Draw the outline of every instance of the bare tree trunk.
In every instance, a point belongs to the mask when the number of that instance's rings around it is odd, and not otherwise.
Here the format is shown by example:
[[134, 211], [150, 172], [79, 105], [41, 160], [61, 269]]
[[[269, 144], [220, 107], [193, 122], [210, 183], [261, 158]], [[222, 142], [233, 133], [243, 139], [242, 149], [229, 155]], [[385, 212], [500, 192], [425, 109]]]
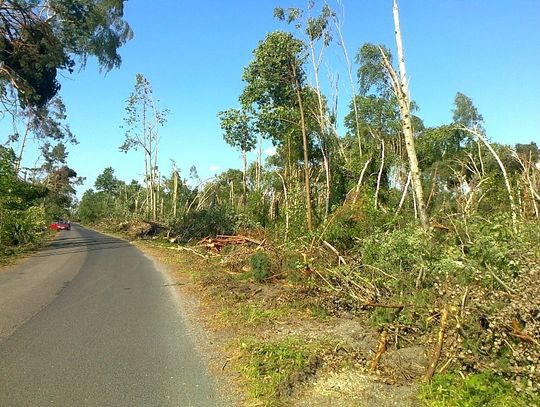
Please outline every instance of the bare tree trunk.
[[408, 191], [411, 180], [411, 172], [409, 171], [407, 178], [402, 194], [398, 207], [396, 211], [396, 215], [399, 213], [405, 201]]
[[382, 49], [380, 49], [383, 59], [383, 63], [390, 76], [395, 94], [398, 101], [402, 125], [411, 174], [411, 178], [413, 189], [415, 193], [416, 204], [422, 227], [429, 230], [429, 222], [425, 206], [423, 189], [421, 181], [421, 175], [418, 163], [415, 146], [413, 129], [410, 110], [410, 104], [408, 84], [401, 33], [399, 22], [399, 12], [396, 0], [394, 0], [394, 5], [393, 10], [396, 40], [399, 64], [400, 78], [398, 78], [397, 74], [391, 65]]
[[177, 213], [177, 209], [178, 189], [178, 171], [174, 168], [173, 175], [173, 217], [176, 218]]
[[285, 233], [284, 242], [288, 241], [287, 240], [288, 233], [289, 229], [289, 201], [288, 197], [287, 188], [284, 178], [279, 172], [275, 172], [280, 178], [281, 179], [283, 188], [285, 204]]
[[513, 194], [508, 175], [504, 166], [500, 158], [493, 148], [490, 144], [480, 132], [474, 129], [470, 129], [462, 125], [461, 129], [466, 131], [475, 136], [483, 143], [493, 156], [497, 162], [502, 173], [507, 191], [511, 209], [512, 220], [514, 232], [518, 231], [517, 230], [517, 209], [515, 203]]
[[381, 138], [381, 163], [380, 168], [378, 174], [376, 188], [374, 199], [374, 207], [377, 208], [378, 206], [378, 196], [380, 188], [380, 184], [382, 176], [382, 174], [385, 162], [385, 145], [384, 140], [385, 139]]
[[304, 174], [305, 192], [306, 196], [305, 199], [306, 209], [307, 227], [309, 231], [313, 231], [312, 214], [311, 192], [310, 187], [309, 160], [308, 143], [303, 102], [301, 92], [301, 88], [298, 82], [296, 88], [296, 93], [299, 106], [299, 110], [301, 123], [301, 128], [303, 144], [304, 166]]
[[28, 124], [27, 124], [20, 149], [16, 165], [16, 172], [18, 173], [20, 169], [23, 155], [28, 135], [30, 129], [30, 125]]
[[243, 205], [246, 205], [247, 199], [247, 152], [244, 150], [242, 150], [243, 168], [243, 195], [242, 200]]
[[[326, 115], [323, 104], [323, 100], [320, 87], [319, 70], [324, 54], [325, 45], [324, 44], [317, 59], [315, 55], [315, 46], [311, 32], [309, 32], [309, 40], [310, 54], [314, 72], [318, 106], [318, 114], [319, 116], [318, 121], [321, 132], [320, 137], [320, 148], [323, 158], [323, 166], [326, 178], [325, 209], [325, 220], [328, 215], [330, 203], [331, 187], [330, 158], [324, 149], [324, 145], [323, 141], [326, 134], [327, 134], [326, 127]], [[308, 25], [308, 31], [310, 26]]]
[[362, 183], [365, 172], [367, 169], [371, 161], [371, 158], [369, 158], [364, 165], [364, 166], [360, 174], [359, 179], [357, 183], [355, 197], [354, 195], [353, 203], [356, 203], [357, 201], [360, 190], [361, 184]]
[[260, 189], [261, 174], [262, 158], [262, 141], [263, 140], [259, 139], [258, 153], [257, 164], [256, 187], [256, 190], [259, 191]]
[[530, 176], [531, 164], [532, 161], [531, 154], [529, 154], [529, 159], [527, 160], [522, 159], [514, 150], [512, 154], [519, 163], [523, 170], [523, 175], [524, 181], [527, 185], [526, 188], [528, 188], [531, 196], [531, 202], [535, 215], [538, 220], [539, 217], [539, 210], [537, 205], [534, 187], [534, 183]]
[[[352, 93], [353, 109], [355, 117], [356, 130], [356, 134], [358, 143], [359, 151], [359, 155], [361, 158], [363, 154], [362, 147], [362, 142], [360, 132], [360, 127], [359, 110], [356, 98], [356, 90], [355, 81], [353, 80], [352, 67], [346, 46], [345, 44], [341, 25], [336, 16], [334, 16], [333, 20], [339, 39], [339, 44], [343, 52], [347, 68], [348, 75]], [[340, 4], [342, 2], [337, 2]]]

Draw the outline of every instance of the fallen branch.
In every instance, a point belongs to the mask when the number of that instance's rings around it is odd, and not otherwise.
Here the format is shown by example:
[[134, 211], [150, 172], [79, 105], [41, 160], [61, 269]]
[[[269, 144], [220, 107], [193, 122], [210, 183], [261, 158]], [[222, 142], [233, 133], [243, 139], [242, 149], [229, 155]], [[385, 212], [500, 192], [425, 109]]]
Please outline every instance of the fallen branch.
[[235, 236], [225, 235], [219, 235], [213, 238], [207, 237], [199, 241], [197, 245], [206, 247], [210, 249], [213, 249], [218, 252], [221, 251], [221, 248], [228, 245], [239, 245], [249, 243], [261, 248], [264, 244], [264, 240], [261, 241], [244, 236], [239, 235]]
[[324, 246], [337, 256], [338, 261], [338, 265], [342, 264], [346, 265], [347, 264], [344, 258], [342, 257], [337, 249], [325, 240], [322, 241], [322, 242]]
[[448, 310], [445, 306], [441, 314], [440, 327], [438, 335], [438, 338], [434, 353], [431, 359], [431, 361], [427, 371], [425, 375], [425, 381], [430, 381], [434, 374], [441, 355], [448, 318]]
[[170, 248], [176, 250], [181, 250], [188, 251], [206, 260], [208, 260], [208, 257], [188, 247], [183, 246], [179, 246], [176, 248]]
[[536, 345], [539, 345], [538, 341], [533, 337], [525, 332], [520, 328], [519, 323], [516, 319], [512, 319], [512, 332], [510, 332], [510, 335], [527, 342], [532, 343]]
[[370, 372], [371, 372], [375, 371], [378, 365], [383, 353], [385, 352], [387, 346], [388, 338], [388, 332], [385, 330], [383, 330], [380, 336], [379, 342], [376, 354], [375, 355], [370, 364]]

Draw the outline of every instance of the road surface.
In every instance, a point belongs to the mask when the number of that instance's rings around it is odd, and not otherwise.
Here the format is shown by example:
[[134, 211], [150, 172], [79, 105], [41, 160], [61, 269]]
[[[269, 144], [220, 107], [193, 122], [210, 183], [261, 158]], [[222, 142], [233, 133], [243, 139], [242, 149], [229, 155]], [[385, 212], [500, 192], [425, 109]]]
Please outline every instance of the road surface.
[[163, 273], [157, 270], [153, 262], [128, 242], [103, 235], [74, 225], [72, 231], [61, 231], [54, 243], [25, 262], [0, 274], [0, 406], [60, 406], [64, 407], [95, 406], [219, 406], [214, 384], [205, 369], [182, 320], [173, 288]]

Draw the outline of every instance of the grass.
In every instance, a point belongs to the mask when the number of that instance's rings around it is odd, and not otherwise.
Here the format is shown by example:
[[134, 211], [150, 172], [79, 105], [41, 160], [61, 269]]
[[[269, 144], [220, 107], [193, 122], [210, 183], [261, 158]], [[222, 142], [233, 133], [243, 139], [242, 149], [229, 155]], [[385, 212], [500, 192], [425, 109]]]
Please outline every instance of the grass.
[[424, 386], [420, 394], [420, 399], [425, 407], [479, 407], [483, 406], [496, 407], [521, 407], [540, 406], [540, 398], [519, 393], [514, 388], [511, 384], [499, 376], [488, 373], [473, 374], [464, 378], [457, 374], [452, 373], [436, 376], [431, 383]]
[[313, 374], [318, 362], [321, 351], [321, 345], [317, 343], [310, 343], [296, 337], [292, 337], [276, 342], [264, 342], [251, 337], [240, 340], [240, 347], [242, 355], [240, 361], [240, 371], [248, 385], [248, 393], [250, 397], [263, 405], [268, 407], [280, 405], [280, 398], [290, 394], [295, 385], [302, 382], [308, 377]]
[[33, 254], [53, 241], [57, 232], [47, 229], [46, 229], [38, 235], [36, 241], [22, 245], [5, 247], [0, 247], [0, 267], [4, 266], [9, 266], [28, 256]]
[[236, 305], [233, 307], [228, 307], [218, 314], [218, 319], [226, 324], [239, 325], [244, 325], [246, 324], [253, 327], [288, 317], [295, 311], [292, 307], [285, 305], [274, 308], [269, 308], [260, 303], [242, 303]]

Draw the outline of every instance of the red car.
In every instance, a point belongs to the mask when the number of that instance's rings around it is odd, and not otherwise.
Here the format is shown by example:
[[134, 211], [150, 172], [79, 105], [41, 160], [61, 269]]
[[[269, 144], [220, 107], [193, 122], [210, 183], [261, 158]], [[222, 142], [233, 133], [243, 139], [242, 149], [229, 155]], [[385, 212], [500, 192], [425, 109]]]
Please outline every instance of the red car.
[[51, 223], [50, 228], [54, 230], [69, 230], [71, 229], [71, 225], [69, 221], [59, 220], [58, 221]]

